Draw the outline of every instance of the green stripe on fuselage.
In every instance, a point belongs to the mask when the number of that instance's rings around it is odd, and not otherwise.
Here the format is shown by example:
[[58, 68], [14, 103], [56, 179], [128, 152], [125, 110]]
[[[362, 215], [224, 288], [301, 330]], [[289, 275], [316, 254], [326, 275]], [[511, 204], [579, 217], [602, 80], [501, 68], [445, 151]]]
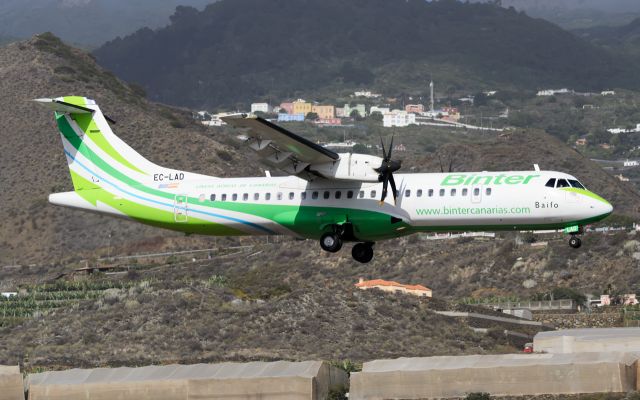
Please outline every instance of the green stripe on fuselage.
[[104, 136], [93, 119], [93, 114], [73, 114], [72, 117], [76, 122], [82, 131], [103, 151], [116, 161], [128, 168], [134, 171], [145, 174], [145, 172], [139, 169], [124, 158], [109, 142]]
[[596, 194], [592, 192], [585, 189], [576, 188], [570, 187], [566, 187], [561, 189], [569, 192], [573, 192], [587, 196], [591, 198], [599, 201], [607, 205], [611, 205], [608, 201]]
[[[246, 233], [224, 225], [193, 217], [189, 214], [187, 222], [183, 223], [176, 222], [174, 213], [169, 211], [164, 210], [144, 205], [118, 196], [101, 188], [75, 191], [77, 194], [90, 203], [96, 206], [99, 201], [120, 212], [124, 215], [145, 224], [190, 233], [195, 233], [208, 235], [231, 236], [236, 236], [245, 235]], [[75, 173], [75, 179], [82, 180], [87, 180]]]

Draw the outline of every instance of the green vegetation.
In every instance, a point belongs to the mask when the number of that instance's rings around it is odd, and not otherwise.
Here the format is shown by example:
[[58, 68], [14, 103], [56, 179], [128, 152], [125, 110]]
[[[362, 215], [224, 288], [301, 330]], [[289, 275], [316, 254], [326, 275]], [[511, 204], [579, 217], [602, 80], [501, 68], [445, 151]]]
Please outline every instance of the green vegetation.
[[572, 288], [566, 287], [555, 287], [550, 290], [545, 292], [541, 292], [537, 293], [532, 296], [532, 300], [553, 300], [570, 299], [574, 300], [576, 304], [583, 305], [586, 301], [586, 296], [578, 290]]
[[192, 107], [214, 109], [219, 106], [235, 107], [260, 99], [281, 99], [299, 96], [312, 96], [320, 100], [364, 86], [391, 94], [426, 86], [425, 78], [435, 73], [442, 90], [448, 93], [465, 89], [475, 92], [488, 86], [507, 88], [537, 88], [548, 85], [566, 85], [580, 89], [626, 86], [632, 88], [638, 87], [637, 71], [623, 56], [610, 54], [545, 21], [492, 4], [465, 3], [453, 0], [426, 1], [351, 0], [271, 1], [249, 0], [221, 0], [200, 11], [189, 7], [178, 7], [170, 25], [157, 31], [142, 29], [131, 35], [108, 42], [94, 52], [100, 63], [125, 80], [140, 83], [152, 97], [166, 103]]
[[481, 392], [473, 392], [468, 394], [465, 398], [465, 400], [491, 400], [492, 398], [490, 394], [489, 393]]
[[86, 281], [58, 281], [52, 284], [30, 285], [22, 287], [18, 295], [10, 297], [0, 297], [0, 327], [18, 324], [27, 318], [45, 315], [52, 310], [64, 307], [69, 307], [77, 304], [81, 301], [98, 299], [103, 296], [108, 289], [125, 289], [132, 286], [133, 282], [101, 281], [84, 280]]

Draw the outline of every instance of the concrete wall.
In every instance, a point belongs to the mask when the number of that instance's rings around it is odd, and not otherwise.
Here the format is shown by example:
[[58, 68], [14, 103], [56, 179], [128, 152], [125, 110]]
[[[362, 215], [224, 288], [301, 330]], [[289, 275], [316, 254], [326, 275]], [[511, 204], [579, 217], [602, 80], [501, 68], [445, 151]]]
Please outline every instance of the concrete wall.
[[472, 392], [485, 392], [499, 396], [511, 396], [553, 394], [569, 394], [611, 392], [624, 392], [637, 389], [637, 361], [640, 357], [640, 353], [585, 353], [581, 354], [523, 354], [414, 358], [403, 358], [395, 360], [379, 360], [365, 363], [362, 372], [352, 374], [350, 389], [350, 400], [443, 398], [463, 397]]
[[534, 352], [557, 353], [605, 352], [640, 352], [640, 328], [602, 328], [600, 329], [593, 328], [589, 329], [572, 329], [537, 333], [534, 337]]
[[3, 400], [24, 400], [24, 388], [22, 375], [18, 366], [0, 366], [0, 398]]
[[318, 400], [326, 398], [330, 389], [348, 384], [348, 380], [345, 372], [320, 361], [296, 362], [277, 361], [269, 363], [261, 362], [156, 366], [136, 368], [106, 368], [87, 370], [77, 369], [65, 371], [55, 371], [30, 375], [28, 382], [30, 400], [108, 400], [116, 398], [120, 400], [142, 400], [146, 399], [161, 400], [222, 399], [251, 399]]

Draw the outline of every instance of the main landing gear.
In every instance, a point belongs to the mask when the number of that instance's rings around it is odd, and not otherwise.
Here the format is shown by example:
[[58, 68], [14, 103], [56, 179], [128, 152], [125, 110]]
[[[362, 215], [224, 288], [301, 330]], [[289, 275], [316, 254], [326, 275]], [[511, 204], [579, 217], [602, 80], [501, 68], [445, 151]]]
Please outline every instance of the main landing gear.
[[366, 243], [358, 243], [353, 246], [352, 251], [352, 257], [357, 261], [361, 263], [367, 263], [371, 261], [373, 257], [373, 243], [368, 242]]
[[[322, 235], [320, 239], [320, 245], [323, 250], [334, 253], [339, 251], [342, 248], [344, 239], [351, 241], [356, 241], [351, 229], [351, 227], [338, 226], [331, 232], [327, 232]], [[369, 242], [355, 244], [352, 249], [352, 257], [357, 261], [361, 263], [367, 263], [371, 261], [373, 257], [373, 247], [374, 243]]]
[[581, 239], [574, 234], [575, 235], [571, 235], [569, 242], [570, 247], [575, 248], [577, 248], [576, 249], [581, 247]]

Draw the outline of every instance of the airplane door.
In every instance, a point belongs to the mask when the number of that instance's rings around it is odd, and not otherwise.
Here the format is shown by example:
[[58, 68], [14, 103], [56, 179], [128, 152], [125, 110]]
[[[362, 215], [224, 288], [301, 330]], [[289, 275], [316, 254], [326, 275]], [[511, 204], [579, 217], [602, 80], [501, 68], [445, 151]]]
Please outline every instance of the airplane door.
[[474, 186], [470, 189], [471, 191], [471, 202], [474, 203], [480, 203], [482, 199], [482, 186]]
[[179, 223], [183, 223], [188, 221], [188, 204], [187, 195], [183, 194], [175, 195], [174, 202], [174, 220]]

